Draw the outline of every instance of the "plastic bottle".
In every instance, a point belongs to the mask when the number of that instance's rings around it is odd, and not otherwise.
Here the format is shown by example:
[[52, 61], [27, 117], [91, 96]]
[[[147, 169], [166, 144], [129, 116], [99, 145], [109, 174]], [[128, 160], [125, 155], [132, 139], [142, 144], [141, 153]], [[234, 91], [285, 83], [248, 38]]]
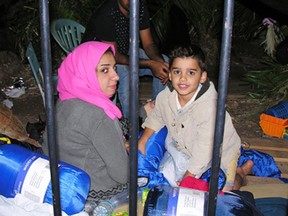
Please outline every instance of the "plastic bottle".
[[97, 205], [95, 201], [93, 200], [87, 200], [85, 204], [84, 210], [89, 216], [93, 216], [93, 212]]
[[[118, 194], [117, 194], [111, 198], [106, 200], [101, 201], [96, 207], [93, 212], [93, 216], [110, 216], [113, 212], [116, 207], [119, 207], [125, 204], [128, 204], [129, 202], [129, 190], [126, 190], [122, 192]], [[139, 189], [138, 194], [138, 200], [141, 200], [141, 192]]]
[[[209, 193], [203, 191], [180, 187], [173, 187], [166, 185], [158, 185], [150, 189], [145, 204], [143, 216], [176, 216], [185, 215], [202, 216], [207, 215], [207, 211], [208, 199]], [[216, 216], [233, 216], [237, 215], [254, 216], [258, 216], [262, 215], [257, 209], [254, 204], [252, 204], [254, 200], [249, 200], [250, 197], [241, 192], [238, 194], [231, 192], [227, 192], [223, 195], [218, 194], [217, 199]], [[245, 194], [252, 194], [246, 191]]]
[[101, 202], [100, 202], [98, 206], [97, 205], [93, 212], [93, 216], [109, 216], [114, 212], [112, 211], [116, 208], [116, 204], [118, 204], [113, 202], [114, 201], [109, 200], [105, 200]]

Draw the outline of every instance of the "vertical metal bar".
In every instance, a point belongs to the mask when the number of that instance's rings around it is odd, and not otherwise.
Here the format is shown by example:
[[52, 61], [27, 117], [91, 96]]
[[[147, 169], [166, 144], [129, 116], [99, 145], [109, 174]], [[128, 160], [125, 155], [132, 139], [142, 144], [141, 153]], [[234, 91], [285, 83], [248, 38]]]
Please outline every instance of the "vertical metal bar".
[[216, 212], [217, 197], [218, 191], [218, 179], [220, 167], [221, 157], [221, 148], [223, 140], [224, 127], [225, 123], [225, 107], [228, 85], [230, 61], [231, 50], [232, 32], [233, 22], [234, 4], [234, 0], [225, 0], [224, 5], [224, 14], [223, 21], [221, 53], [220, 64], [220, 69], [218, 85], [218, 99], [216, 119], [215, 128], [214, 145], [213, 149], [212, 168], [212, 172], [210, 182], [210, 186], [208, 202], [208, 216], [214, 216]]
[[55, 130], [54, 123], [54, 111], [53, 88], [52, 70], [51, 61], [51, 55], [50, 34], [49, 13], [48, 0], [40, 0], [39, 5], [40, 16], [41, 38], [41, 48], [43, 67], [45, 88], [46, 116], [48, 140], [50, 166], [52, 187], [53, 198], [54, 216], [61, 216], [60, 190], [59, 183], [58, 162], [58, 158], [56, 148]]
[[131, 0], [130, 3], [130, 48], [129, 66], [130, 64], [130, 86], [129, 93], [130, 91], [129, 103], [129, 117], [131, 123], [130, 126], [130, 170], [129, 205], [129, 215], [133, 216], [137, 216], [137, 193], [138, 159], [138, 134], [139, 128], [138, 121], [138, 94], [139, 78], [138, 74], [139, 68], [139, 0]]

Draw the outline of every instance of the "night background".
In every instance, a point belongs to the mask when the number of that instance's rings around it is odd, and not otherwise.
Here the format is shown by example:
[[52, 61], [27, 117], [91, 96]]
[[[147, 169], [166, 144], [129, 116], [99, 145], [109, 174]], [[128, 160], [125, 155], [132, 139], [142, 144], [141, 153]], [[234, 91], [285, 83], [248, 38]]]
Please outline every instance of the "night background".
[[[287, 0], [235, 0], [231, 58], [231, 68], [230, 76], [243, 82], [250, 87], [249, 96], [265, 101], [287, 99], [288, 83], [288, 4]], [[207, 57], [208, 70], [210, 78], [217, 80], [218, 76], [221, 41], [223, 10], [223, 0], [146, 0], [150, 15], [153, 35], [162, 52], [166, 54], [176, 45], [196, 44], [201, 46]], [[0, 4], [0, 85], [1, 89], [12, 83], [15, 79], [21, 75], [22, 67], [28, 65], [25, 53], [28, 43], [32, 42], [38, 58], [41, 59], [40, 42], [40, 26], [39, 1], [33, 0], [2, 0]], [[60, 18], [68, 18], [86, 26], [91, 14], [105, 1], [101, 0], [80, 0], [76, 1], [66, 0], [50, 0], [49, 7], [50, 24], [53, 20]], [[52, 73], [56, 74], [61, 62], [66, 55], [50, 34], [52, 50]], [[271, 25], [262, 23], [265, 18], [270, 18]]]

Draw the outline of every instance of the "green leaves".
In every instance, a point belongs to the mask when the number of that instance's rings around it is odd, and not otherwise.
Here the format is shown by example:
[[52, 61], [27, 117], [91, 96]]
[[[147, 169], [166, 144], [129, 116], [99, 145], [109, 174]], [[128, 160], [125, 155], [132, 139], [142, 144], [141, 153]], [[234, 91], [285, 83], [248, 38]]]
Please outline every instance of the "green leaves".
[[263, 62], [263, 64], [265, 67], [264, 69], [260, 70], [249, 71], [245, 76], [244, 79], [250, 83], [254, 89], [254, 93], [250, 92], [249, 94], [251, 97], [258, 98], [266, 98], [270, 97], [277, 99], [281, 98], [282, 99], [287, 98], [288, 94], [288, 65], [282, 65], [272, 60], [268, 60]]

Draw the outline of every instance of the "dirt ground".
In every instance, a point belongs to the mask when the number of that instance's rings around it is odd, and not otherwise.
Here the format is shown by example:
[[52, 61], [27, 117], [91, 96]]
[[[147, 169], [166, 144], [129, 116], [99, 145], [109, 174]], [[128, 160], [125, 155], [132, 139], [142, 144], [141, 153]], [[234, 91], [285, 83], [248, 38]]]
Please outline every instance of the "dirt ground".
[[[226, 107], [232, 118], [238, 133], [243, 141], [252, 142], [251, 145], [261, 146], [266, 144], [268, 141], [273, 147], [273, 144], [283, 146], [287, 145], [288, 141], [284, 139], [273, 138], [264, 136], [259, 125], [259, 120], [260, 114], [276, 101], [263, 101], [249, 97], [247, 93], [252, 91], [251, 87], [242, 80], [243, 75], [252, 69], [258, 66], [259, 55], [245, 51], [244, 48], [237, 50], [237, 55], [232, 53], [231, 64]], [[21, 63], [17, 57], [13, 53], [5, 52], [0, 52], [0, 70], [0, 89], [13, 85], [14, 80], [22, 76], [26, 87], [25, 94], [17, 98], [8, 98], [1, 90], [0, 97], [1, 103], [4, 99], [8, 99], [13, 103], [13, 107], [11, 109], [16, 117], [18, 117], [25, 127], [28, 122], [32, 123], [38, 121], [40, 116], [41, 120], [45, 120], [45, 111], [41, 96], [33, 78], [31, 69], [27, 62]], [[287, 161], [279, 162], [281, 166], [282, 172], [288, 174], [288, 166]], [[255, 48], [249, 46], [249, 50], [255, 50]], [[277, 158], [280, 154], [276, 152]], [[140, 84], [140, 89], [144, 86]]]

